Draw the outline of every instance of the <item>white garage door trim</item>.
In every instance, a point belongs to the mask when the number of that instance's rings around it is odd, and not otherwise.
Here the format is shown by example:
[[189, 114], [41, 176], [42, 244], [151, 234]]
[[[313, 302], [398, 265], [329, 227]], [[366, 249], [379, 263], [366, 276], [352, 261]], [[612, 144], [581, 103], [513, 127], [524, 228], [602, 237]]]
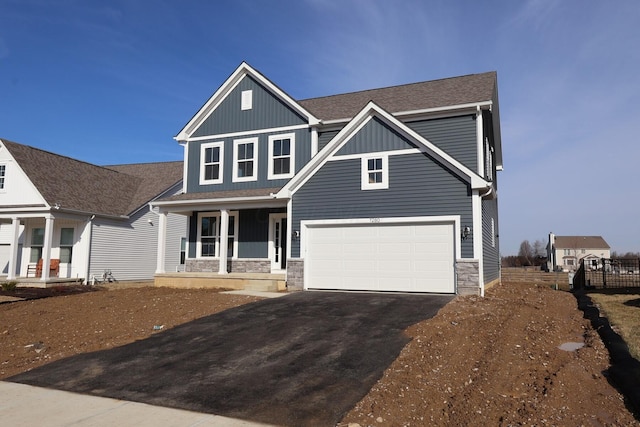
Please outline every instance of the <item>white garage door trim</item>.
[[[434, 217], [368, 218], [301, 221], [301, 256], [305, 259], [304, 289], [343, 289], [385, 291], [455, 293], [455, 276], [454, 267], [455, 259], [460, 258], [460, 248], [455, 237], [460, 235], [460, 216], [438, 216]], [[360, 243], [356, 250], [347, 251], [353, 259], [349, 259], [349, 265], [360, 265], [360, 271], [373, 270], [378, 269], [379, 274], [375, 274], [370, 278], [357, 283], [358, 275], [347, 281], [342, 279], [340, 273], [335, 277], [339, 280], [331, 280], [324, 272], [330, 271], [330, 267], [314, 268], [322, 262], [335, 266], [339, 269], [348, 266], [335, 259], [330, 261], [332, 248], [325, 245], [325, 253], [329, 257], [321, 261], [313, 259], [311, 252], [321, 250], [318, 242], [322, 237], [323, 229], [328, 233], [335, 232], [349, 240], [347, 235], [355, 237]], [[437, 231], [446, 241], [440, 244], [446, 247], [441, 261], [445, 261], [449, 267], [445, 267], [439, 284], [434, 283], [430, 285], [420, 279], [427, 265], [422, 265], [414, 258], [420, 245], [403, 245], [403, 237], [395, 238], [394, 233], [408, 233], [406, 239], [418, 239], [415, 243], [424, 243], [424, 239], [420, 241], [419, 233]], [[403, 250], [411, 247], [406, 259], [402, 256], [385, 258], [381, 256], [380, 248], [373, 250], [364, 242], [369, 238], [365, 235], [370, 229], [374, 233], [385, 233], [385, 229], [392, 232], [386, 235], [390, 255], [395, 253], [392, 248]], [[397, 275], [390, 274], [386, 279], [384, 272], [391, 271], [394, 267], [398, 268]], [[359, 255], [360, 251], [365, 252], [369, 251], [377, 261], [372, 264], [373, 260], [365, 254]], [[336, 252], [343, 246], [336, 244]], [[385, 263], [392, 267], [388, 270], [384, 267]], [[385, 225], [385, 227], [374, 227], [377, 225]]]

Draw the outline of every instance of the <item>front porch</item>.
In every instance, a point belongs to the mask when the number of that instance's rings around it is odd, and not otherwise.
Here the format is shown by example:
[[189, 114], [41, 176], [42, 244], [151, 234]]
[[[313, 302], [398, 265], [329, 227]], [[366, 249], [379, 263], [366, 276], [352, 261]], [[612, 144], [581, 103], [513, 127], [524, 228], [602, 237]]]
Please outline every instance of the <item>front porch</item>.
[[250, 273], [244, 272], [221, 274], [213, 272], [177, 272], [175, 273], [157, 273], [154, 278], [154, 285], [160, 287], [193, 288], [221, 288], [237, 290], [249, 290], [271, 292], [286, 291], [286, 278], [284, 273], [280, 274], [272, 273]]
[[[67, 278], [51, 277], [44, 280], [38, 277], [20, 277], [9, 280], [12, 282], [17, 282], [17, 287], [46, 288], [50, 288], [60, 286], [79, 285], [84, 283], [85, 278]], [[0, 280], [5, 281], [9, 281], [4, 275]]]

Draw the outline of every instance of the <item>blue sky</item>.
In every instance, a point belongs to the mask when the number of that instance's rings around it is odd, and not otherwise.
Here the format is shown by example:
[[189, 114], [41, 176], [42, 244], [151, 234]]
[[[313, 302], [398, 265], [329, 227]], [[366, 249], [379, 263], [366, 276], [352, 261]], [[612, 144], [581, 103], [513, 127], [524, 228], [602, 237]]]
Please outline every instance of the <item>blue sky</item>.
[[182, 149], [172, 138], [244, 59], [296, 99], [402, 84], [494, 70], [498, 72], [504, 162], [504, 170], [499, 177], [500, 235], [502, 255], [516, 254], [522, 240], [546, 240], [549, 231], [562, 235], [601, 235], [618, 252], [640, 251], [639, 205], [640, 105], [640, 3], [636, 0], [597, 1], [593, 0], [466, 1], [396, 0], [199, 1], [127, 0], [119, 1], [61, 0], [0, 0], [0, 137], [98, 164], [181, 160]]

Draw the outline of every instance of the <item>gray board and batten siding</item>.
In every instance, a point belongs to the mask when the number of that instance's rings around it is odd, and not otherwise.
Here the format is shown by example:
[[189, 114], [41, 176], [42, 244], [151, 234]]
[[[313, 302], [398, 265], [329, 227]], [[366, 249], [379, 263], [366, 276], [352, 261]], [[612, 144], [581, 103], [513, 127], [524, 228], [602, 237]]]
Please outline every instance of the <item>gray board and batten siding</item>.
[[[198, 128], [191, 136], [196, 137], [225, 134], [230, 133], [256, 131], [260, 129], [301, 125], [309, 123], [290, 107], [277, 98], [270, 92], [251, 77], [245, 76]], [[247, 90], [253, 90], [253, 104], [250, 110], [241, 110], [241, 93]]]
[[417, 133], [437, 146], [471, 170], [477, 172], [477, 140], [476, 115], [465, 115], [453, 117], [418, 121], [405, 123], [409, 127]]
[[[500, 258], [498, 220], [498, 206], [497, 199], [482, 200], [482, 221], [483, 255], [483, 279], [485, 284], [489, 283], [494, 280], [500, 278]], [[492, 226], [492, 218], [494, 226]]]
[[409, 149], [417, 146], [411, 143], [407, 139], [388, 127], [377, 118], [375, 117], [370, 120], [342, 147], [338, 151], [335, 156], [359, 154]]
[[[290, 179], [268, 179], [268, 136], [295, 133], [295, 169], [296, 173], [309, 162], [311, 155], [311, 138], [310, 129], [304, 128], [291, 131], [284, 131], [265, 133], [259, 133], [237, 137], [214, 138], [206, 141], [188, 142], [188, 149], [189, 167], [187, 173], [187, 193], [234, 190], [283, 187]], [[233, 170], [233, 140], [242, 139], [258, 137], [257, 169], [258, 177], [257, 181], [232, 182]], [[219, 184], [200, 185], [201, 145], [210, 142], [217, 142], [224, 141], [223, 182]]]
[[[462, 224], [472, 224], [472, 206], [470, 185], [425, 153], [414, 153], [389, 157], [389, 189], [361, 190], [361, 159], [338, 160], [327, 162], [299, 189], [293, 194], [291, 231], [300, 230], [300, 221], [305, 220], [431, 216], [460, 215]], [[468, 238], [461, 243], [461, 256], [468, 258], [473, 257], [473, 238]], [[291, 258], [300, 258], [300, 240], [292, 240]]]

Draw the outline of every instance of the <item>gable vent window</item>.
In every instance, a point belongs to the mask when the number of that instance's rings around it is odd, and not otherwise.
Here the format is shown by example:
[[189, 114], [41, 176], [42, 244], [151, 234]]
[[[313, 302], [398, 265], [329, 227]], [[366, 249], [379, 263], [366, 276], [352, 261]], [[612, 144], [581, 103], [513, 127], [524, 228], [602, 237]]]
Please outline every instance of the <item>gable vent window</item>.
[[206, 143], [201, 146], [201, 159], [200, 182], [201, 185], [222, 183], [223, 179], [222, 177], [223, 169], [224, 147], [224, 142], [215, 142], [213, 143]]
[[389, 187], [388, 180], [388, 156], [377, 156], [375, 157], [366, 157], [362, 158], [361, 169], [362, 178], [361, 187], [362, 190], [378, 189], [386, 189]]
[[243, 111], [252, 109], [253, 101], [253, 91], [251, 90], [246, 90], [241, 92], [241, 110]]
[[283, 134], [282, 135], [269, 136], [269, 146], [268, 153], [269, 157], [268, 174], [268, 179], [275, 179], [288, 178], [293, 177], [295, 160], [295, 134]]
[[0, 165], [0, 190], [1, 190], [5, 188], [5, 179], [6, 169], [6, 165]]

